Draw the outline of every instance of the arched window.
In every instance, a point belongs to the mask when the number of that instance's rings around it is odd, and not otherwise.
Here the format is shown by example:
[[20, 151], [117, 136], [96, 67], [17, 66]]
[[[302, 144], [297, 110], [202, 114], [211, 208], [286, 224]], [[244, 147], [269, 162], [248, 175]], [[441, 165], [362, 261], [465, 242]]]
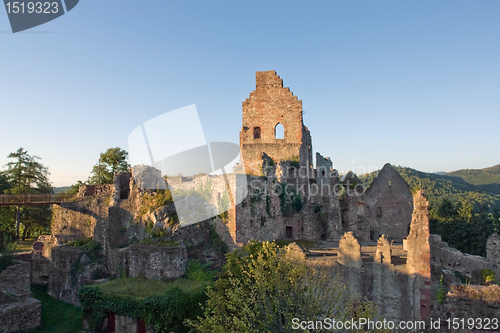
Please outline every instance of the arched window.
[[261, 137], [261, 128], [259, 127], [254, 127], [253, 131], [253, 135], [254, 139], [260, 139]]
[[275, 128], [275, 139], [284, 139], [284, 126], [280, 123], [278, 123]]

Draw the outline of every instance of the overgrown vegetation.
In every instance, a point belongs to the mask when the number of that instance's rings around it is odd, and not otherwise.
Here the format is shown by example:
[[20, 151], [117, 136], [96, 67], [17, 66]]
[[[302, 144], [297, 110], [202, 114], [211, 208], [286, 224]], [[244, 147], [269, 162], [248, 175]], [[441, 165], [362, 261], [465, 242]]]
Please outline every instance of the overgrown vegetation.
[[440, 280], [438, 284], [438, 287], [436, 291], [436, 297], [439, 304], [441, 304], [443, 303], [445, 299], [446, 293], [443, 282], [443, 277], [441, 274]]
[[16, 243], [10, 242], [10, 240], [8, 237], [4, 236], [4, 241], [5, 245], [0, 253], [0, 273], [6, 268], [14, 264], [15, 264], [14, 258], [14, 254], [19, 248], [19, 247]]
[[190, 293], [211, 284], [206, 280], [197, 281], [197, 280], [186, 278], [181, 278], [171, 281], [129, 277], [113, 279], [98, 286], [103, 292], [130, 296], [142, 298], [163, 294], [171, 289], [178, 288], [183, 292]]
[[295, 188], [284, 183], [281, 183], [275, 190], [278, 195], [280, 199], [280, 209], [283, 215], [287, 215], [300, 212], [303, 209], [304, 201], [300, 195], [296, 192]]
[[218, 208], [219, 216], [222, 220], [224, 224], [228, 224], [227, 223], [229, 217], [229, 213], [228, 211], [230, 208], [230, 200], [229, 195], [227, 191], [224, 191], [222, 195], [218, 200]]
[[188, 265], [186, 270], [186, 274], [189, 279], [196, 281], [212, 281], [215, 279], [216, 273], [215, 271], [211, 271], [208, 264], [202, 264], [200, 259], [195, 260], [189, 260]]
[[0, 273], [6, 268], [14, 264], [14, 256], [10, 254], [4, 254], [0, 256]]
[[[179, 241], [173, 240], [156, 239], [152, 237], [148, 237], [138, 242], [138, 244], [146, 245], [150, 245], [169, 246], [176, 246], [180, 244]], [[154, 229], [157, 230], [162, 230], [160, 229]]]
[[291, 162], [291, 166], [292, 166], [296, 168], [300, 168], [300, 160], [299, 156], [295, 155], [290, 156], [287, 160]]
[[101, 262], [104, 260], [103, 255], [101, 251], [101, 244], [98, 242], [90, 238], [86, 238], [88, 239], [83, 239], [70, 241], [65, 244], [68, 246], [78, 247], [82, 249], [83, 253], [87, 255], [92, 261], [97, 262]]
[[139, 219], [143, 217], [146, 213], [154, 211], [159, 208], [169, 204], [173, 202], [172, 195], [169, 190], [158, 190], [154, 192], [147, 192], [143, 194], [138, 216]]
[[430, 232], [441, 235], [442, 239], [452, 247], [466, 253], [484, 256], [486, 255], [486, 243], [489, 236], [495, 232], [500, 232], [500, 212], [497, 210], [490, 212], [484, 207], [478, 209], [473, 207], [470, 203], [460, 201], [456, 203], [444, 197], [430, 212]]
[[189, 328], [184, 323], [184, 319], [194, 319], [202, 314], [201, 304], [204, 304], [207, 298], [206, 293], [206, 287], [209, 282], [180, 279], [170, 282], [136, 278], [117, 279], [97, 286], [86, 285], [82, 288], [79, 294], [83, 315], [88, 321], [91, 329], [96, 330], [102, 326], [107, 312], [123, 315], [144, 320], [147, 325], [153, 325], [156, 332], [188, 332]]
[[495, 272], [493, 270], [489, 269], [483, 269], [481, 272], [482, 284], [488, 285], [491, 284], [499, 284], [495, 276]]
[[209, 224], [209, 231], [211, 239], [211, 246], [218, 252], [226, 253], [228, 250], [227, 244], [220, 238], [214, 226], [213, 226]]
[[41, 302], [42, 311], [41, 320], [41, 327], [29, 331], [24, 333], [78, 333], [82, 331], [83, 321], [81, 309], [77, 307], [50, 297], [47, 293], [47, 286], [32, 285], [33, 296]]
[[306, 321], [327, 317], [334, 317], [338, 321], [353, 317], [371, 318], [376, 312], [374, 304], [361, 299], [347, 298], [345, 285], [331, 277], [331, 271], [311, 267], [302, 262], [295, 261], [278, 247], [275, 243], [252, 241], [240, 249], [227, 255], [228, 260], [221, 275], [209, 293], [209, 298], [202, 318], [188, 321], [197, 332], [288, 332], [292, 326], [292, 318], [299, 318]]

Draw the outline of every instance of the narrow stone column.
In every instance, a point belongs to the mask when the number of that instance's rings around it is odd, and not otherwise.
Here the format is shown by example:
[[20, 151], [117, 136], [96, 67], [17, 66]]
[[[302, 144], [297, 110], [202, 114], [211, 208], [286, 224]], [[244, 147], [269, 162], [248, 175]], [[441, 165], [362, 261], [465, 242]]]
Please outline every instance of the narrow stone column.
[[360, 269], [362, 266], [361, 253], [361, 249], [360, 245], [358, 241], [352, 232], [346, 232], [339, 242], [338, 255], [338, 262], [344, 266], [356, 268]]
[[391, 261], [392, 253], [391, 245], [388, 240], [386, 236], [387, 235], [382, 235], [379, 239], [377, 245], [376, 254], [375, 252], [374, 262], [377, 263], [381, 263], [391, 265]]
[[421, 190], [414, 195], [414, 208], [410, 228], [410, 232], [407, 239], [407, 270], [411, 281], [410, 285], [413, 290], [414, 300], [414, 319], [426, 319], [430, 311], [431, 301], [431, 274], [429, 233], [429, 220], [428, 201]]

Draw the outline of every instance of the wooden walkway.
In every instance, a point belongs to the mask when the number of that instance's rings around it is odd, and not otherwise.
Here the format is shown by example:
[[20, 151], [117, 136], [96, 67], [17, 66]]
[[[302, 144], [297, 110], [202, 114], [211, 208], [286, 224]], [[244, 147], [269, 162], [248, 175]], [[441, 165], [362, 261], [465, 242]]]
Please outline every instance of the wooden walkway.
[[21, 195], [13, 194], [6, 194], [0, 195], [0, 206], [8, 206], [37, 205], [41, 205], [60, 204], [63, 202], [69, 202], [76, 201], [77, 197], [77, 193], [73, 194], [61, 193], [59, 194], [19, 194]]

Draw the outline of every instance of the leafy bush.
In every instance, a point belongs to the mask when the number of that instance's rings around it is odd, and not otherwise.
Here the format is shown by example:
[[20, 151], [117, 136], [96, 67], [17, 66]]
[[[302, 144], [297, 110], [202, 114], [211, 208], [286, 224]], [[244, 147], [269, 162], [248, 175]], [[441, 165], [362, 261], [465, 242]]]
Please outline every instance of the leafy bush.
[[493, 270], [489, 269], [484, 269], [482, 270], [481, 271], [481, 275], [483, 282], [483, 284], [488, 284], [493, 283], [498, 284], [498, 282], [495, 277], [495, 273]]
[[436, 291], [436, 297], [439, 304], [441, 304], [444, 302], [445, 298], [446, 292], [444, 288], [443, 281], [443, 277], [441, 274], [440, 280], [438, 284], [438, 287]]
[[219, 252], [226, 253], [228, 250], [227, 244], [221, 239], [216, 231], [214, 226], [210, 225], [209, 226], [209, 231], [211, 239], [211, 245], [215, 250]]
[[84, 285], [80, 291], [79, 294], [83, 316], [87, 319], [91, 330], [97, 331], [101, 329], [107, 312], [127, 316], [144, 320], [147, 325], [153, 325], [156, 332], [188, 332], [189, 328], [183, 323], [187, 319], [192, 319], [196, 318], [202, 314], [201, 304], [204, 304], [207, 298], [205, 287], [189, 293], [184, 292], [177, 287], [171, 289], [160, 295], [151, 296], [144, 298], [103, 292], [97, 285]]
[[99, 262], [104, 260], [103, 253], [102, 255], [101, 248], [101, 244], [98, 242], [90, 238], [86, 238], [88, 239], [84, 239], [69, 241], [66, 244], [67, 246], [80, 247], [85, 254], [93, 261]]
[[142, 197], [142, 202], [140, 207], [139, 212], [138, 218], [142, 218], [148, 211], [153, 211], [161, 207], [173, 202], [172, 196], [170, 190], [159, 190], [149, 193], [145, 193]]
[[209, 291], [209, 297], [204, 312], [204, 316], [197, 321], [188, 321], [197, 332], [285, 332], [290, 330], [293, 318], [301, 318], [301, 320], [316, 320], [322, 317], [334, 317], [338, 320], [346, 320], [354, 314], [356, 318], [371, 318], [376, 310], [373, 303], [359, 299], [350, 299], [345, 296], [346, 286], [333, 277], [330, 270], [311, 267], [305, 263], [296, 261], [278, 248], [275, 243], [252, 241], [240, 249], [228, 254], [226, 264], [220, 277], [215, 284], [215, 288]]
[[186, 270], [186, 274], [189, 279], [197, 281], [213, 281], [217, 272], [209, 270], [209, 264], [202, 264], [200, 260], [197, 260], [189, 260], [188, 265]]

